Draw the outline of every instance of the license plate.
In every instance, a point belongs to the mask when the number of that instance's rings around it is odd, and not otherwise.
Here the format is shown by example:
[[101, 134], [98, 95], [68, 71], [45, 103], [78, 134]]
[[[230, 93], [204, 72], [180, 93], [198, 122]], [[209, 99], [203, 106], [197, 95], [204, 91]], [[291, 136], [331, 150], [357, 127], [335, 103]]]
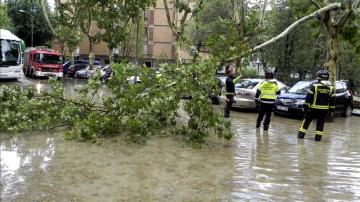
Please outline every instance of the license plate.
[[278, 106], [277, 105], [277, 109], [280, 110], [284, 111], [288, 111], [288, 107]]

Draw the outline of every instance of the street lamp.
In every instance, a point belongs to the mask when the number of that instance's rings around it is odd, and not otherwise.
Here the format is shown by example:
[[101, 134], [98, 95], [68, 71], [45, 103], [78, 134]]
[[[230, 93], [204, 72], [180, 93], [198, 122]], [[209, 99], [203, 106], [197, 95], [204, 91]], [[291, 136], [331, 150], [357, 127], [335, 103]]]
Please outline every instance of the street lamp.
[[33, 10], [30, 11], [32, 12], [28, 11], [27, 11], [20, 9], [19, 12], [24, 13], [29, 13], [31, 20], [31, 47], [33, 47], [33, 40], [34, 36], [33, 38], [34, 29], [33, 14]]

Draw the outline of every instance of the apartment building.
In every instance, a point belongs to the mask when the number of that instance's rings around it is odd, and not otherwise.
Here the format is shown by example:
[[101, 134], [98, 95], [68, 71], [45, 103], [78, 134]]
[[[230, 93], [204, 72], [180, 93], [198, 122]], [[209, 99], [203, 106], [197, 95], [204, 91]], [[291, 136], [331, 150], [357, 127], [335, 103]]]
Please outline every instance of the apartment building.
[[[154, 66], [159, 61], [175, 61], [175, 38], [168, 24], [165, 7], [164, 8], [163, 0], [157, 0], [156, 5], [152, 8], [149, 9], [144, 12], [144, 23], [140, 23], [144, 25], [144, 40], [143, 42], [144, 46], [141, 62], [149, 66]], [[110, 51], [107, 47], [106, 43], [102, 42], [94, 45], [94, 51], [96, 58], [102, 58], [107, 59]], [[89, 54], [89, 43], [87, 38], [84, 36], [76, 51], [79, 57], [86, 58]], [[168, 6], [169, 6], [171, 17], [174, 18], [175, 16], [173, 6], [170, 2]], [[134, 59], [135, 55], [133, 52], [132, 54], [127, 57], [130, 59]], [[121, 58], [123, 55], [119, 49], [117, 52]], [[55, 49], [59, 50], [59, 46], [55, 44], [54, 47]], [[96, 32], [98, 28], [94, 27], [94, 32]], [[134, 42], [135, 44], [136, 37], [133, 37]]]

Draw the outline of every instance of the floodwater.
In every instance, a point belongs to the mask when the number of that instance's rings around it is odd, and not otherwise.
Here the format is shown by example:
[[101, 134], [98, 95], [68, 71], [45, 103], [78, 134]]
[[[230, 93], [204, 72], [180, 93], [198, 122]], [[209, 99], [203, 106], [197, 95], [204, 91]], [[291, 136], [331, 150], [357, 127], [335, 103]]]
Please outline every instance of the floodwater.
[[274, 116], [268, 132], [255, 129], [256, 113], [246, 112], [232, 112], [231, 117], [232, 126], [235, 136], [231, 142], [221, 141], [211, 137], [202, 149], [191, 148], [178, 137], [152, 137], [145, 145], [127, 144], [117, 139], [109, 139], [100, 145], [75, 141], [64, 141], [61, 130], [40, 134], [23, 134], [13, 137], [0, 133], [1, 174], [0, 195], [1, 201], [360, 201], [360, 117], [343, 118], [339, 117], [325, 125], [325, 136], [321, 142], [314, 142], [314, 124], [310, 128], [309, 133], [304, 140], [297, 139], [296, 135], [301, 121], [287, 118]]

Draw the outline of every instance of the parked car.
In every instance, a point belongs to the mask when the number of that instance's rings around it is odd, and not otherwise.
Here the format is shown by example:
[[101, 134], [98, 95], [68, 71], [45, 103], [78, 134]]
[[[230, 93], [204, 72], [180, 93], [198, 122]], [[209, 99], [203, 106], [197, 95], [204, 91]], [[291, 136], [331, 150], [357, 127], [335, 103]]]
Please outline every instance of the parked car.
[[79, 70], [75, 72], [74, 78], [81, 79], [88, 79], [92, 77], [99, 71], [99, 72], [101, 76], [101, 71], [102, 67], [99, 65], [94, 65], [92, 70], [90, 70], [90, 66], [88, 65], [87, 64], [86, 68]]
[[[235, 84], [235, 93], [234, 102], [232, 106], [233, 108], [250, 109], [256, 109], [257, 105], [255, 101], [255, 97], [257, 90], [260, 86], [261, 82], [265, 80], [266, 79], [243, 79], [239, 81], [241, 82]], [[223, 87], [221, 96], [220, 98], [221, 102], [225, 102], [226, 98], [225, 93], [225, 87]], [[285, 91], [286, 87], [286, 85], [279, 81], [277, 81], [277, 84], [282, 91]]]
[[[87, 60], [76, 60], [75, 59], [74, 64], [70, 65], [70, 66], [66, 71], [67, 75], [70, 77], [74, 77], [76, 72], [83, 69], [87, 68], [88, 64], [89, 66], [89, 61]], [[100, 62], [98, 61], [94, 61], [93, 65], [99, 66], [100, 64]]]
[[[275, 103], [275, 107], [274, 112], [276, 114], [291, 115], [297, 118], [303, 118], [303, 110], [304, 112], [303, 105], [307, 92], [310, 87], [310, 85], [317, 81], [299, 81], [285, 93], [281, 94], [277, 99]], [[341, 112], [343, 116], [347, 117], [351, 116], [353, 108], [353, 97], [348, 88], [346, 82], [340, 81], [335, 81], [335, 91], [336, 97], [335, 112], [337, 113]]]

